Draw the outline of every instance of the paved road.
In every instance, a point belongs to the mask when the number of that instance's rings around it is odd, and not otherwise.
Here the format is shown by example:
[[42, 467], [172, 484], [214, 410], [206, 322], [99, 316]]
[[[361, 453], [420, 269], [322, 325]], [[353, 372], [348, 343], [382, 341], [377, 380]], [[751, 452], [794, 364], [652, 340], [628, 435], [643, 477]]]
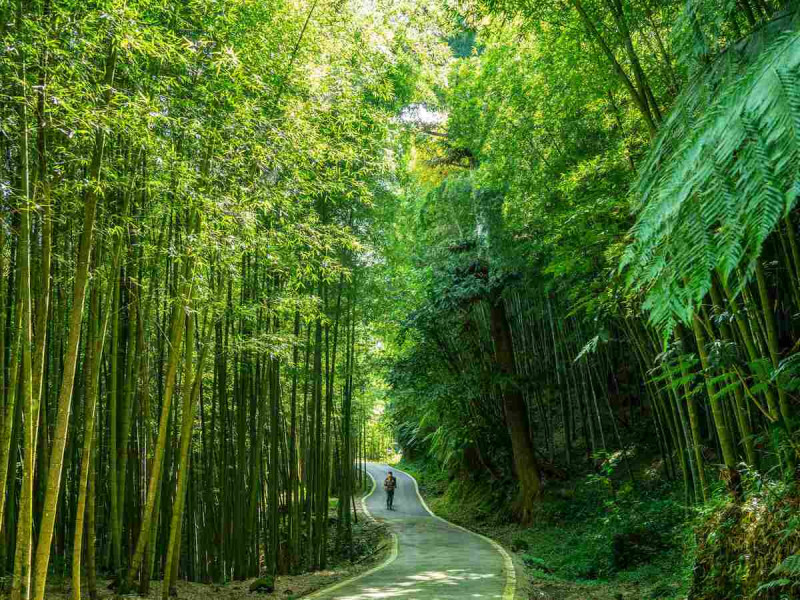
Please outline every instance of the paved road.
[[361, 578], [312, 596], [316, 600], [374, 600], [378, 599], [431, 600], [502, 599], [507, 580], [503, 557], [491, 543], [432, 516], [422, 504], [416, 492], [413, 480], [406, 474], [393, 469], [398, 484], [394, 500], [394, 511], [386, 510], [382, 483], [389, 469], [386, 465], [369, 463], [368, 471], [377, 483], [376, 489], [366, 501], [367, 509], [376, 519], [387, 522], [398, 538], [398, 557], [386, 566]]

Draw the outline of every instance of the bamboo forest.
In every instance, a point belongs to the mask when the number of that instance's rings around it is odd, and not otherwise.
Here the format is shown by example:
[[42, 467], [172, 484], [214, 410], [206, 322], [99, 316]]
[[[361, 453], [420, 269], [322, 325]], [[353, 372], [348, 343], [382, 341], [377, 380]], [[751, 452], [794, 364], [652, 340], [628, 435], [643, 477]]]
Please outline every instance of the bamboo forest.
[[0, 0], [0, 597], [15, 600], [129, 598], [504, 600], [780, 600], [800, 598], [800, 3], [792, 0]]

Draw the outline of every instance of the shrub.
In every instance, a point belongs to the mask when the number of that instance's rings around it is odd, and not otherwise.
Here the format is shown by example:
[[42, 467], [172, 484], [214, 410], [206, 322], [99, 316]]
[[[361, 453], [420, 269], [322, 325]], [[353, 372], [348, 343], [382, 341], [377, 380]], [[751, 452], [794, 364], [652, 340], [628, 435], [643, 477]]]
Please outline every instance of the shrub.
[[250, 592], [257, 593], [272, 593], [274, 590], [274, 578], [271, 576], [267, 576], [254, 580], [251, 584], [249, 588]]
[[514, 552], [527, 552], [529, 549], [529, 543], [522, 535], [518, 535], [513, 538], [511, 543], [511, 547]]

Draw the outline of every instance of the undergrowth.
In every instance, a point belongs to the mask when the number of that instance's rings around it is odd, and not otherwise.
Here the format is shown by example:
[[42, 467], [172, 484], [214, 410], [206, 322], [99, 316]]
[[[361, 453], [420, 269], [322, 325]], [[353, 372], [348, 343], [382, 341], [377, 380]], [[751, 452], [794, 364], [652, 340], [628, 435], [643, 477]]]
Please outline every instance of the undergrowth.
[[766, 481], [754, 474], [745, 478], [743, 488], [744, 502], [733, 503], [728, 495], [720, 495], [702, 509], [701, 519], [696, 531], [696, 557], [689, 600], [727, 600], [731, 598], [745, 598], [755, 600], [788, 600], [800, 597], [800, 493], [796, 482]]

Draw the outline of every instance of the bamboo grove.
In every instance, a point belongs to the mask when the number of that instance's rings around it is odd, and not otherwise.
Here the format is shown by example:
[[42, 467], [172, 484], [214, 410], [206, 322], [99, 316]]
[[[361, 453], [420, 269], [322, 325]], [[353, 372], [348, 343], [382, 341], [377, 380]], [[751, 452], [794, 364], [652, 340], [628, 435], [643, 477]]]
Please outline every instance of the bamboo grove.
[[[111, 576], [119, 593], [147, 592], [151, 579], [163, 579], [162, 597], [174, 592], [178, 577], [208, 582], [325, 568], [331, 551], [349, 552], [355, 492], [363, 486], [363, 472], [351, 466], [380, 451], [371, 432], [372, 406], [362, 395], [370, 336], [362, 295], [359, 237], [374, 182], [385, 169], [383, 150], [392, 114], [393, 38], [381, 14], [356, 13], [352, 5], [317, 2], [78, 2], [55, 0], [0, 2], [0, 406], [0, 571], [11, 574], [11, 598], [44, 598], [48, 576], [70, 577], [72, 598], [96, 597], [100, 578]], [[337, 524], [331, 527], [327, 509], [332, 496], [339, 498]], [[380, 54], [362, 40], [389, 39]]]
[[510, 2], [465, 4], [475, 28], [450, 44], [456, 56], [445, 95], [446, 120], [418, 116], [417, 187], [389, 212], [414, 224], [414, 233], [392, 238], [388, 251], [404, 269], [419, 273], [419, 291], [401, 321], [402, 341], [390, 377], [395, 392], [389, 412], [404, 446], [452, 470], [513, 485], [517, 518], [530, 522], [547, 483], [577, 472], [623, 472], [635, 483], [635, 467], [652, 451], [661, 457], [661, 477], [683, 482], [685, 505], [705, 502], [722, 483], [735, 498], [743, 497], [742, 478], [795, 478], [797, 457], [798, 242], [798, 85], [800, 48], [795, 4], [768, 1]]

